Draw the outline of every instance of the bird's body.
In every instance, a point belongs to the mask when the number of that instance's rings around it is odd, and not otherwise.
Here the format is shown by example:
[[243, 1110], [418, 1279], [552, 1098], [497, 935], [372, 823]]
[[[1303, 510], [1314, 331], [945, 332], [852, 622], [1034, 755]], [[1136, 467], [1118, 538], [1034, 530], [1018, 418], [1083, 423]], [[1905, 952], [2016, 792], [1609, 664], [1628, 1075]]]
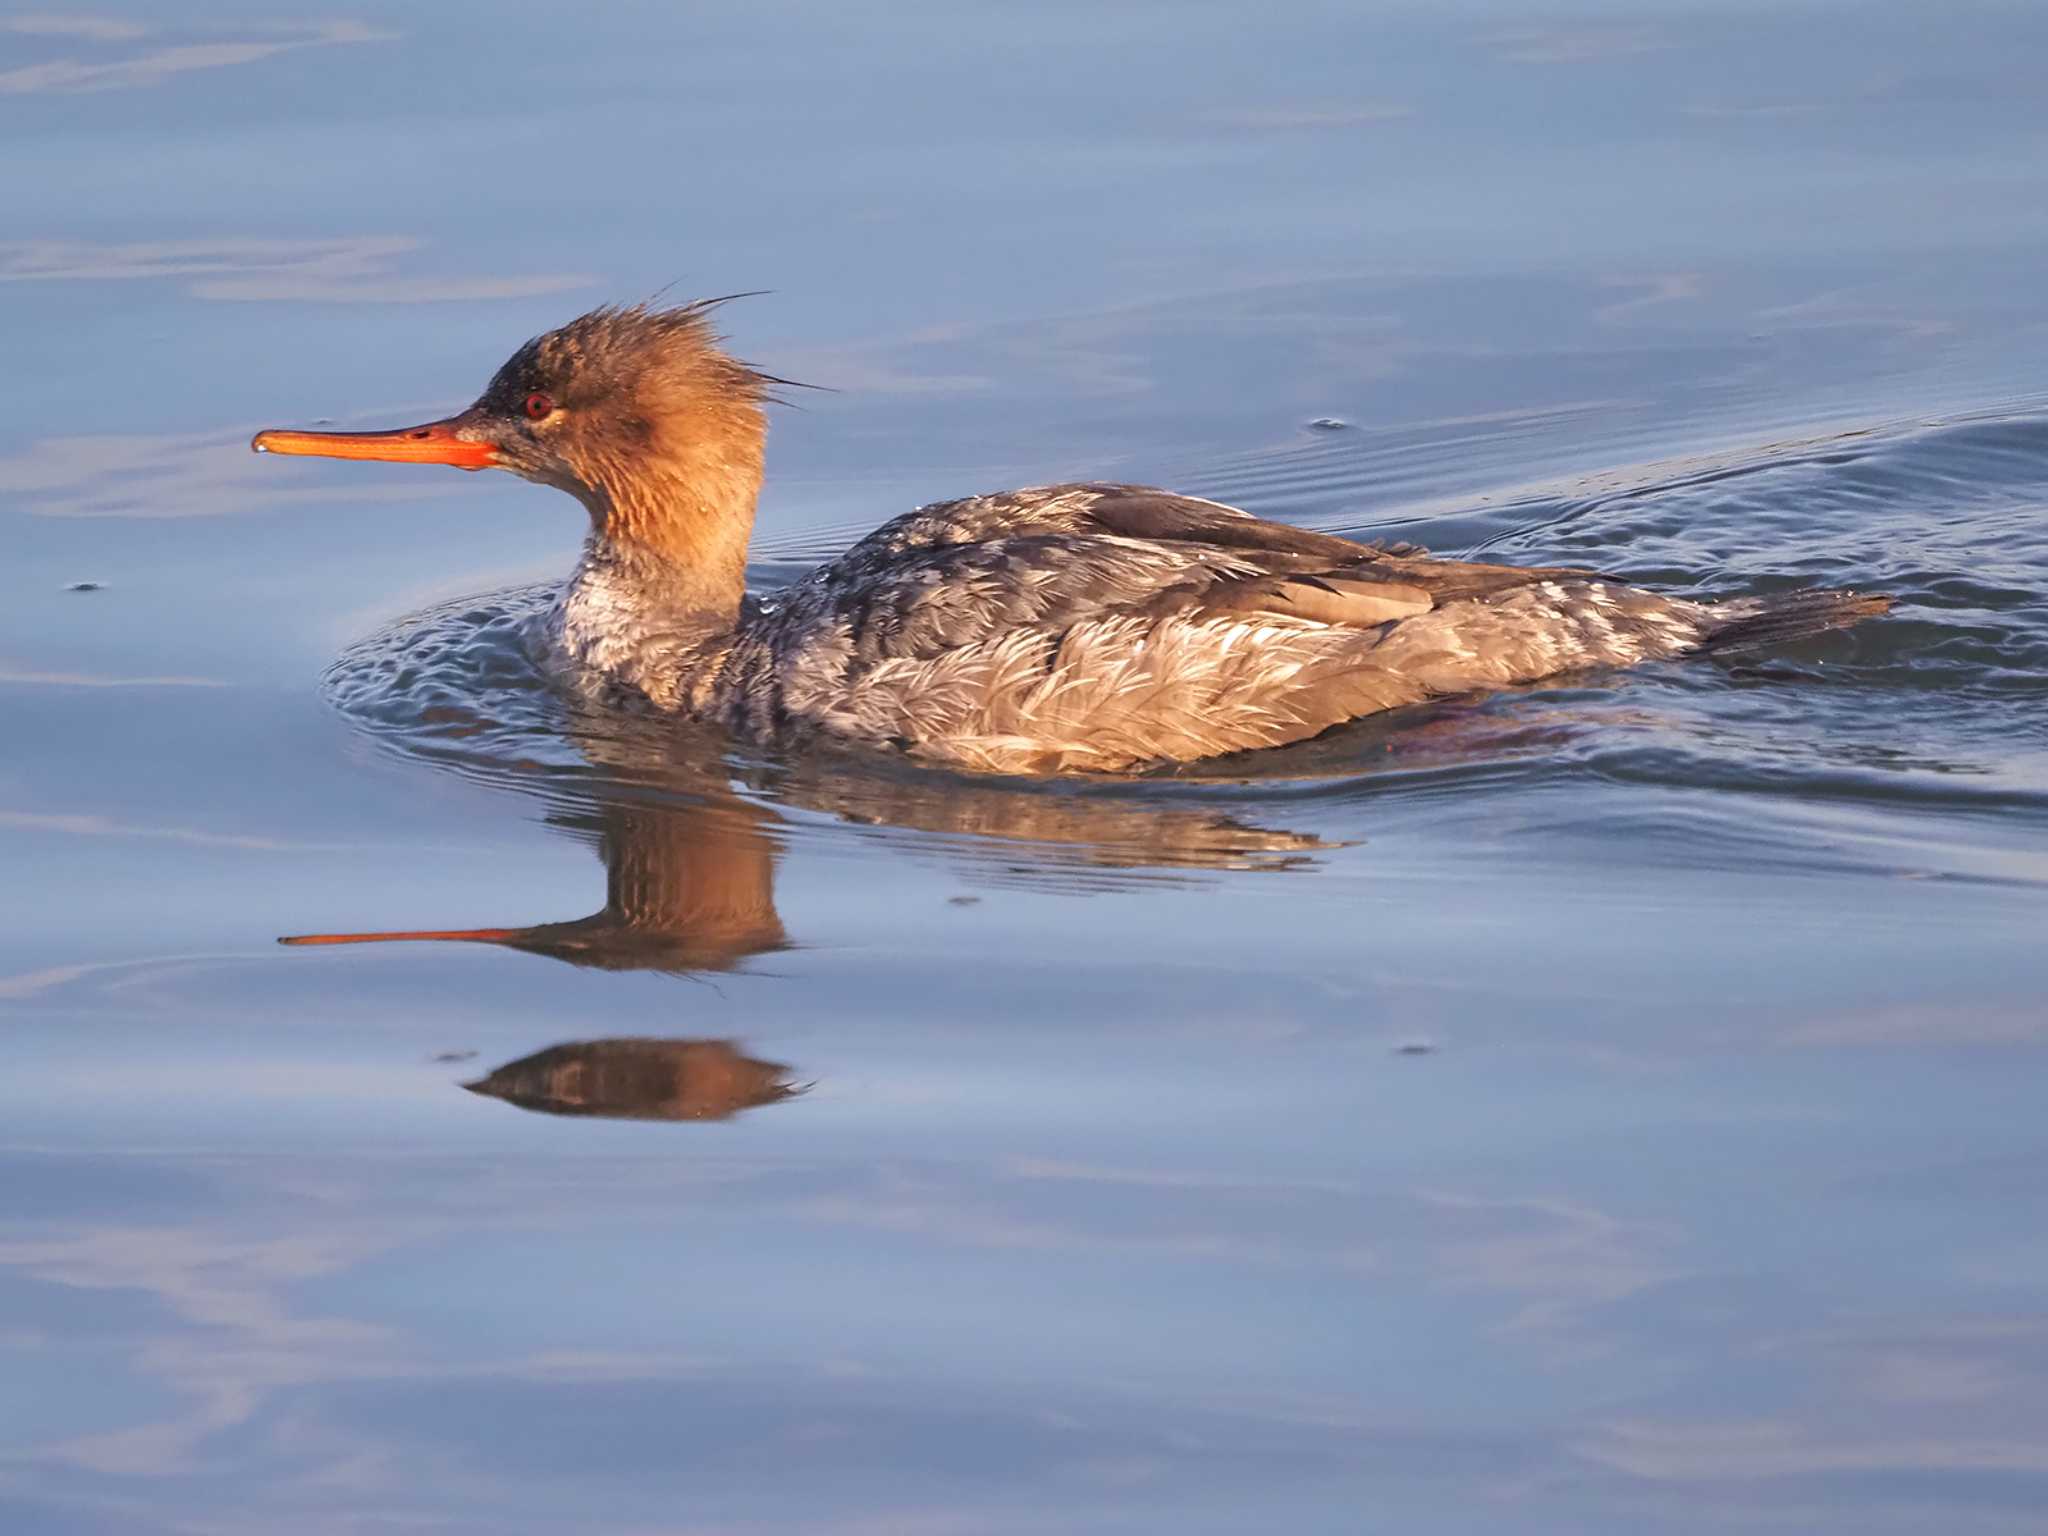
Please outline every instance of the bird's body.
[[471, 410], [447, 422], [385, 435], [262, 433], [259, 449], [504, 467], [575, 492], [593, 515], [585, 554], [551, 616], [550, 657], [572, 685], [620, 690], [768, 744], [832, 737], [970, 769], [1010, 773], [1116, 772], [1302, 740], [1344, 721], [1434, 698], [1829, 629], [1884, 609], [1885, 598], [1812, 591], [1710, 604], [1661, 596], [1583, 571], [1445, 561], [1273, 523], [1213, 502], [1140, 486], [1072, 483], [940, 502], [891, 521], [795, 585], [761, 598], [743, 593], [744, 552], [760, 478], [763, 378], [718, 352], [696, 305], [679, 311], [601, 310], [522, 348]]
[[[884, 526], [793, 586], [744, 604], [735, 624], [700, 636], [681, 614], [664, 623], [655, 604], [620, 601], [615, 575], [578, 573], [555, 612], [555, 645], [577, 670], [624, 682], [662, 706], [714, 721], [749, 739], [785, 744], [818, 734], [896, 748], [959, 767], [1002, 772], [1118, 771], [1287, 743], [1381, 710], [1590, 667], [1620, 666], [1696, 651], [1756, 608], [1672, 600], [1578, 571], [1470, 564], [1399, 553], [1261, 520], [1218, 504], [1133, 485], [1075, 484], [980, 496], [919, 509]], [[622, 632], [626, 612], [653, 625]]]

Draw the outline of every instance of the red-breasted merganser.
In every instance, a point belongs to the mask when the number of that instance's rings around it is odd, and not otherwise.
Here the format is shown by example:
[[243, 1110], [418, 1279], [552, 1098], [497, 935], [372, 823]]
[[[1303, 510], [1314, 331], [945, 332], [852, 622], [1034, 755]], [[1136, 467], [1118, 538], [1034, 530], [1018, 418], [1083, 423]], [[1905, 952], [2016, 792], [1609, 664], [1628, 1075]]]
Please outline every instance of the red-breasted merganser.
[[1342, 722], [1421, 701], [1606, 667], [1799, 637], [1885, 611], [1887, 597], [1818, 589], [1709, 604], [1662, 596], [1576, 569], [1502, 566], [1436, 559], [1267, 521], [1218, 503], [1142, 486], [1077, 482], [934, 503], [889, 522], [795, 585], [756, 599], [745, 592], [746, 553], [763, 471], [766, 402], [778, 381], [732, 358], [710, 326], [711, 301], [672, 307], [602, 307], [520, 347], [471, 407], [446, 420], [386, 433], [259, 432], [256, 451], [504, 469], [577, 496], [591, 517], [583, 555], [553, 612], [548, 646], [561, 669], [761, 742], [795, 743], [823, 734], [969, 769], [1009, 773], [1116, 772], [1299, 741]]

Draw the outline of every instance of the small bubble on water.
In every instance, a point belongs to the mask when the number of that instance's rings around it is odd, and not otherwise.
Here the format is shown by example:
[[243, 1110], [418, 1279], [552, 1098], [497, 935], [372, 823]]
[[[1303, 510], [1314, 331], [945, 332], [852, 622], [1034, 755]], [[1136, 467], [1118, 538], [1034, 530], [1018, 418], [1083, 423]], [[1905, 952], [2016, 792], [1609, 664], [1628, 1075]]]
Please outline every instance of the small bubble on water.
[[1393, 1048], [1395, 1054], [1402, 1056], [1422, 1056], [1435, 1054], [1439, 1047], [1432, 1041], [1421, 1039], [1415, 1039], [1398, 1043]]
[[1345, 420], [1331, 415], [1312, 419], [1306, 424], [1310, 429], [1319, 431], [1332, 432], [1346, 430], [1351, 424]]
[[103, 589], [103, 584], [96, 581], [76, 581], [68, 585], [67, 590], [74, 592], [95, 592]]

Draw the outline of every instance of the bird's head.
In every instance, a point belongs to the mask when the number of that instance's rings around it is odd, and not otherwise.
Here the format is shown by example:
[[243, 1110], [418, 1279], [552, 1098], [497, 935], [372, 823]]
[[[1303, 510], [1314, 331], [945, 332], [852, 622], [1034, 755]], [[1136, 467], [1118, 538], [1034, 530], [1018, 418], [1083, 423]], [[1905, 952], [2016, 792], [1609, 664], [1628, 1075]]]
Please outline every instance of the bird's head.
[[508, 359], [472, 406], [449, 418], [391, 431], [336, 433], [273, 429], [258, 433], [251, 443], [256, 452], [448, 465], [469, 470], [499, 468], [572, 493], [589, 509], [596, 535], [622, 547], [687, 560], [713, 530], [737, 523], [741, 554], [762, 475], [765, 422], [762, 407], [776, 381], [728, 355], [710, 324], [715, 300], [662, 308], [645, 305], [601, 307], [526, 343]]

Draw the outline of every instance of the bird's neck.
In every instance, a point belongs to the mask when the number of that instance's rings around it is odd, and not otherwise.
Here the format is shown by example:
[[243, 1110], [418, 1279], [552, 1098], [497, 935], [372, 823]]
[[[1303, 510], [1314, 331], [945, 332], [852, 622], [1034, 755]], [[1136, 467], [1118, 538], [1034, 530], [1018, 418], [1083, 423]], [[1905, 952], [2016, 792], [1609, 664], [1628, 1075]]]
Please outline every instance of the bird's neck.
[[648, 599], [667, 609], [733, 620], [744, 597], [746, 557], [762, 478], [761, 446], [757, 437], [750, 443], [705, 445], [683, 457], [635, 466], [631, 474], [609, 475], [586, 499], [592, 524], [583, 562], [585, 569], [601, 567], [642, 587]]
[[760, 480], [758, 461], [674, 467], [618, 481], [586, 497], [593, 519], [581, 558], [560, 606], [562, 647], [580, 663], [639, 688], [664, 706], [675, 706], [674, 689], [687, 687], [690, 667], [721, 648], [736, 626], [745, 594], [746, 556]]

